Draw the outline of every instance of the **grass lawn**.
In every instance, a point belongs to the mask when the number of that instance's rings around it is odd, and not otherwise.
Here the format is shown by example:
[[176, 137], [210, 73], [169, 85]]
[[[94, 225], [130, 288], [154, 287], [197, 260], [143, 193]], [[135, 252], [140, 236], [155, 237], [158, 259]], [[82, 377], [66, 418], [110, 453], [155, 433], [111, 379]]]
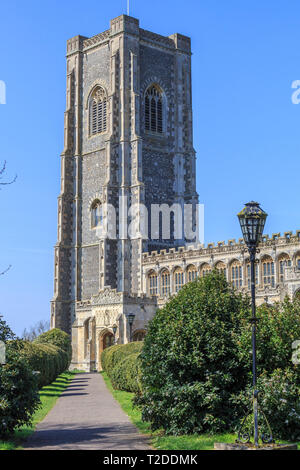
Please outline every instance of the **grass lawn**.
[[[101, 372], [102, 375], [108, 388], [114, 397], [119, 403], [124, 411], [129, 417], [130, 419], [143, 434], [149, 434], [151, 437], [151, 444], [155, 449], [164, 450], [213, 450], [215, 442], [230, 443], [234, 443], [236, 439], [236, 434], [206, 435], [195, 435], [173, 436], [164, 436], [162, 431], [151, 432], [149, 423], [142, 422], [141, 413], [138, 408], [132, 406], [133, 393], [126, 392], [113, 389], [110, 380], [105, 372]], [[300, 443], [298, 443], [298, 450], [300, 450]]]
[[24, 426], [18, 429], [11, 438], [7, 441], [0, 441], [0, 450], [11, 450], [22, 449], [22, 444], [27, 437], [34, 432], [36, 425], [45, 418], [45, 417], [55, 404], [58, 398], [65, 389], [69, 384], [73, 378], [76, 372], [71, 372], [67, 371], [57, 377], [57, 379], [51, 384], [42, 388], [39, 393], [41, 401], [41, 406], [35, 413], [33, 417], [33, 422], [31, 426]]

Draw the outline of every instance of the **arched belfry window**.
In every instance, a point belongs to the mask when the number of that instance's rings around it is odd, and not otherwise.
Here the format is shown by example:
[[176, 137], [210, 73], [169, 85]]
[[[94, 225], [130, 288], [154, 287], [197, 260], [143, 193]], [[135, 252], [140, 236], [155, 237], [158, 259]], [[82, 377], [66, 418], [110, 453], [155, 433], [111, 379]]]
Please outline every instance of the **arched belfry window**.
[[161, 89], [156, 85], [151, 85], [147, 90], [145, 96], [145, 127], [146, 131], [157, 133], [163, 133], [163, 95]]
[[90, 135], [94, 135], [108, 131], [107, 130], [107, 98], [105, 90], [102, 87], [98, 86], [91, 95], [90, 100], [89, 106], [90, 124], [89, 128], [90, 130]]
[[103, 213], [102, 206], [99, 200], [95, 200], [91, 207], [91, 224], [92, 228], [94, 228], [99, 227], [102, 223], [103, 217]]

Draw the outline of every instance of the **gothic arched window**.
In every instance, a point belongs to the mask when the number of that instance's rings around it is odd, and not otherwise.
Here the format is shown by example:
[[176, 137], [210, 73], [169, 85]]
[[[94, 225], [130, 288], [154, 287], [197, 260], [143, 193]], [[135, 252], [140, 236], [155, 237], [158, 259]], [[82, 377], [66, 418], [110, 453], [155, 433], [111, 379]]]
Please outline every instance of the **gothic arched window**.
[[91, 224], [92, 228], [95, 228], [100, 226], [102, 222], [103, 218], [103, 212], [101, 203], [98, 200], [94, 202], [91, 207]]
[[271, 285], [271, 287], [275, 287], [275, 267], [273, 259], [269, 256], [265, 256], [262, 261], [262, 276], [263, 284], [266, 285]]
[[89, 110], [89, 123], [90, 135], [94, 135], [108, 131], [107, 130], [107, 98], [105, 90], [102, 87], [98, 86], [93, 92], [90, 99]]
[[161, 89], [156, 85], [151, 85], [147, 90], [145, 96], [145, 130], [156, 133], [163, 133], [163, 97]]
[[183, 286], [184, 284], [184, 274], [182, 269], [178, 267], [174, 272], [174, 284], [176, 294]]
[[220, 273], [224, 275], [226, 279], [227, 270], [225, 264], [223, 262], [219, 262], [215, 265], [215, 269]]
[[285, 268], [291, 266], [291, 261], [290, 257], [286, 254], [281, 254], [278, 259], [279, 263], [279, 281], [282, 282], [284, 281]]
[[203, 277], [207, 275], [211, 272], [211, 267], [208, 263], [204, 263], [201, 267], [200, 274], [201, 277]]
[[195, 280], [197, 277], [197, 269], [194, 265], [189, 265], [186, 271], [187, 273], [187, 282], [191, 282]]
[[148, 280], [149, 278], [149, 294], [152, 296], [156, 296], [158, 293], [158, 279], [157, 275], [153, 270], [149, 275]]
[[164, 296], [168, 296], [170, 293], [170, 274], [168, 270], [164, 270], [161, 274], [161, 294], [164, 298]]
[[243, 283], [243, 277], [242, 266], [238, 261], [234, 261], [231, 265], [231, 281], [233, 285], [235, 288], [239, 288], [242, 287]]

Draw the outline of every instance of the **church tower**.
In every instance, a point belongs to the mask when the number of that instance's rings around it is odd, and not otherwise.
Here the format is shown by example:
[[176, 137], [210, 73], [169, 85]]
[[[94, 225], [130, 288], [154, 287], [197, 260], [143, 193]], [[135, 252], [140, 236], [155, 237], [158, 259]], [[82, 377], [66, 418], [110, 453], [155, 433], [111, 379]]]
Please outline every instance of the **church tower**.
[[[156, 311], [156, 301], [143, 293], [142, 266], [142, 253], [186, 244], [185, 235], [174, 238], [174, 221], [171, 216], [171, 237], [163, 237], [160, 220], [158, 233], [154, 233], [150, 207], [165, 205], [170, 207], [175, 204], [183, 209], [185, 204], [197, 205], [198, 200], [195, 177], [195, 153], [193, 147], [190, 38], [177, 34], [166, 37], [141, 29], [137, 19], [124, 15], [110, 21], [110, 29], [90, 38], [77, 36], [67, 41], [67, 93], [64, 132], [64, 147], [61, 157], [61, 190], [58, 200], [58, 239], [55, 249], [55, 267], [54, 296], [51, 306], [51, 326], [60, 328], [72, 334], [73, 350], [73, 366], [89, 370], [100, 368], [100, 352], [114, 341], [121, 343], [129, 341], [130, 334], [127, 315], [132, 312], [135, 316], [133, 331], [142, 330]], [[99, 227], [107, 217], [107, 206], [116, 209], [111, 221], [115, 222], [111, 237], [99, 237]], [[146, 231], [129, 238], [126, 223], [124, 228], [121, 221], [139, 225], [142, 217], [147, 227]], [[148, 212], [145, 216], [139, 206], [146, 208]]]

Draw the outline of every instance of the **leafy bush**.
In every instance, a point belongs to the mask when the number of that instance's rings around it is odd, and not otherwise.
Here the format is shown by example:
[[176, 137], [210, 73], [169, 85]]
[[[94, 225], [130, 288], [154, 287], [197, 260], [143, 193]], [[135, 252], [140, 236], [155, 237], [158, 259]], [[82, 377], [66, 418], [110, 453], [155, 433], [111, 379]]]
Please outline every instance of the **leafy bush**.
[[[258, 397], [261, 410], [263, 411], [270, 425], [274, 439], [283, 439], [289, 441], [300, 441], [300, 387], [297, 381], [295, 370], [287, 369], [283, 370], [277, 369], [270, 374], [263, 372], [258, 379], [257, 387], [260, 392]], [[243, 405], [245, 412], [250, 410], [252, 405], [251, 402], [253, 391], [252, 387], [248, 384], [246, 391], [241, 392], [238, 396], [233, 399], [233, 406], [239, 405]]]
[[[259, 320], [257, 331], [257, 355], [258, 373], [266, 372], [270, 374], [276, 369], [294, 368], [296, 375], [300, 381], [300, 368], [292, 365], [292, 346], [293, 342], [300, 339], [300, 301], [296, 299], [292, 301], [287, 297], [283, 302], [275, 304], [271, 306], [262, 305], [257, 310], [257, 316]], [[237, 339], [239, 350], [240, 361], [246, 364], [249, 370], [251, 369], [252, 356], [248, 353], [252, 349], [251, 342], [251, 325], [248, 317], [240, 315], [241, 329], [241, 335]]]
[[186, 285], [158, 312], [150, 323], [141, 356], [142, 379], [142, 392], [134, 401], [142, 406], [143, 419], [150, 422], [153, 429], [164, 428], [167, 434], [189, 434], [203, 432], [222, 432], [234, 424], [240, 416], [240, 408], [233, 409], [230, 403], [231, 395], [237, 393], [247, 385], [247, 371], [240, 361], [236, 339], [240, 334], [239, 318], [242, 311], [245, 316], [249, 308], [249, 300], [231, 288], [223, 275], [215, 271], [211, 274]]
[[102, 352], [101, 361], [102, 369], [110, 376], [111, 373], [116, 364], [121, 361], [129, 355], [134, 353], [138, 353], [142, 350], [143, 342], [133, 342], [128, 344], [120, 345], [116, 345], [106, 349]]
[[69, 362], [66, 368], [68, 368], [70, 364], [72, 356], [72, 349], [71, 340], [70, 336], [66, 333], [59, 329], [53, 329], [41, 334], [41, 335], [33, 341], [37, 344], [43, 343], [41, 344], [51, 344], [56, 346], [62, 349], [68, 354]]
[[141, 392], [141, 374], [140, 363], [139, 359], [140, 353], [132, 353], [118, 362], [112, 370], [110, 374], [110, 378], [114, 389], [126, 391], [131, 392]]
[[0, 437], [5, 438], [9, 436], [15, 429], [21, 426], [30, 424], [32, 415], [36, 411], [40, 404], [38, 390], [37, 378], [29, 367], [26, 360], [19, 355], [15, 348], [11, 348], [10, 344], [7, 345], [7, 364], [0, 368]]
[[27, 341], [17, 341], [10, 344], [11, 349], [14, 349], [27, 363], [31, 370], [39, 372], [38, 379], [38, 383], [40, 388], [53, 382], [59, 374], [63, 372], [68, 368], [69, 360], [68, 354], [60, 348], [51, 344], [38, 344]]

